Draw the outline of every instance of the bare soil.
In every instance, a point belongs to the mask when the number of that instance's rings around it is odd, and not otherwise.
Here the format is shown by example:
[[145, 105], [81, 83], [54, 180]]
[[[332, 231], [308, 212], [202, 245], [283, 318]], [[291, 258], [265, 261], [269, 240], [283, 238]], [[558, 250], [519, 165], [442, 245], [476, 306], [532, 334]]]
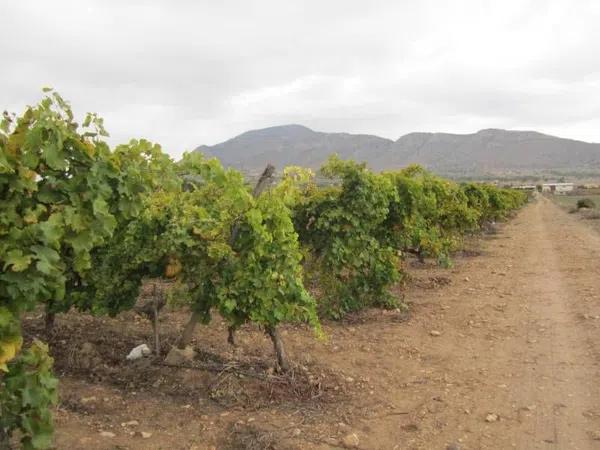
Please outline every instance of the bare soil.
[[[364, 449], [600, 449], [600, 233], [544, 198], [528, 206], [497, 233], [471, 241], [466, 251], [456, 257], [453, 269], [414, 265], [409, 269], [413, 281], [398, 291], [410, 304], [409, 312], [371, 310], [337, 323], [324, 323], [327, 340], [318, 340], [307, 328], [286, 326], [282, 333], [295, 366], [289, 376], [274, 372], [271, 341], [258, 328], [247, 326], [238, 335], [238, 349], [228, 346], [226, 326], [217, 318], [210, 326], [199, 326], [193, 343], [200, 355], [186, 368], [165, 367], [160, 360], [125, 361], [125, 355], [136, 345], [153, 342], [150, 323], [131, 312], [114, 319], [96, 318], [74, 313], [58, 317], [54, 335], [43, 335], [43, 318], [32, 315], [26, 323], [29, 336], [38, 335], [49, 340], [61, 381], [61, 402], [55, 412], [57, 449], [327, 449], [353, 447]], [[168, 312], [162, 316], [163, 352], [173, 345], [188, 315], [182, 312]]]

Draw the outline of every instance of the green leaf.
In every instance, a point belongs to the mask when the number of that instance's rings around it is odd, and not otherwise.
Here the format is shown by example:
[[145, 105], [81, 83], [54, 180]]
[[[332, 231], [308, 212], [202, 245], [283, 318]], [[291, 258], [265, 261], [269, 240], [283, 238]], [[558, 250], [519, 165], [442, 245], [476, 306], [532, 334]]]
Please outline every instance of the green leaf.
[[39, 227], [42, 231], [45, 242], [50, 245], [57, 247], [59, 244], [60, 239], [64, 236], [64, 229], [63, 214], [59, 213], [52, 213], [45, 222], [39, 223]]
[[43, 146], [42, 153], [44, 158], [49, 167], [55, 170], [62, 170], [66, 169], [67, 165], [67, 161], [65, 159], [63, 151], [59, 148], [55, 142], [48, 142]]
[[93, 207], [94, 215], [98, 217], [105, 217], [109, 215], [108, 205], [105, 199], [98, 197], [93, 202]]
[[10, 162], [9, 162], [3, 149], [3, 148], [0, 147], [0, 174], [5, 173], [14, 173], [14, 169]]
[[41, 272], [47, 275], [49, 275], [60, 269], [58, 265], [60, 261], [60, 256], [55, 250], [48, 247], [38, 246], [33, 246], [32, 248], [38, 261], [36, 263], [36, 268]]
[[17, 249], [9, 251], [4, 257], [4, 270], [6, 270], [9, 266], [13, 272], [21, 272], [27, 269], [31, 263], [32, 257], [31, 255], [25, 255], [22, 251]]

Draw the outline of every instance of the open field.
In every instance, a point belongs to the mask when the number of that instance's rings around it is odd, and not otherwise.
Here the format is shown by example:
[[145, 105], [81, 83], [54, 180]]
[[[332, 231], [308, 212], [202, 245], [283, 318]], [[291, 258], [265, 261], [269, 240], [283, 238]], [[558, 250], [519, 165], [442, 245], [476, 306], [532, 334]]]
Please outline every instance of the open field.
[[[550, 196], [551, 199], [564, 210], [570, 213], [574, 219], [579, 221], [590, 227], [600, 233], [600, 194], [591, 194], [585, 195], [558, 195]], [[585, 209], [577, 210], [576, 207], [577, 201], [581, 199], [591, 199], [597, 207], [590, 209]]]
[[[186, 369], [171, 368], [150, 360], [130, 364], [123, 359], [131, 347], [151, 339], [151, 325], [131, 313], [112, 319], [74, 314], [59, 317], [54, 336], [44, 336], [41, 317], [31, 316], [24, 326], [29, 336], [38, 335], [49, 340], [61, 380], [61, 402], [56, 411], [57, 449], [323, 449], [353, 447], [364, 449], [538, 449], [595, 449], [600, 447], [600, 385], [600, 280], [597, 262], [600, 252], [600, 235], [544, 198], [527, 207], [498, 233], [473, 242], [451, 270], [419, 265], [408, 268], [413, 280], [402, 293], [411, 305], [410, 312], [373, 310], [352, 316], [342, 323], [325, 323], [326, 340], [315, 340], [312, 332], [302, 327], [285, 327], [283, 331], [295, 369], [288, 377], [273, 373], [269, 340], [252, 325], [241, 330], [237, 350], [227, 345], [225, 325], [220, 321], [198, 329], [193, 342], [201, 355]], [[186, 315], [174, 311], [163, 316], [164, 350], [174, 341]]]
[[583, 199], [590, 199], [600, 208], [600, 194], [593, 194], [569, 195], [555, 195], [551, 196], [552, 200], [556, 202], [560, 206], [569, 210], [573, 209], [576, 205], [578, 200]]

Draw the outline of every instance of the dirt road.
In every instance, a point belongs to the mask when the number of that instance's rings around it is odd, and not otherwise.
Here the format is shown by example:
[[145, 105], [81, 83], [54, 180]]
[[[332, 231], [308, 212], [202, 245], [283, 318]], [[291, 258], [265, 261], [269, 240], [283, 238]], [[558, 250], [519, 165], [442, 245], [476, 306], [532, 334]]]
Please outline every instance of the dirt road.
[[443, 318], [436, 317], [432, 324], [442, 330], [442, 334], [432, 346], [436, 355], [445, 358], [442, 365], [433, 364], [429, 370], [432, 378], [443, 378], [448, 381], [439, 401], [443, 406], [423, 416], [418, 438], [412, 443], [405, 441], [400, 444], [435, 449], [454, 443], [465, 449], [600, 449], [600, 255], [600, 235], [544, 198], [527, 208], [494, 239], [484, 244], [484, 255], [465, 264], [459, 272], [465, 275], [462, 285], [455, 284], [444, 292], [443, 308], [449, 307]]
[[[57, 411], [57, 449], [314, 449], [351, 448], [368, 449], [553, 449], [569, 450], [600, 449], [600, 234], [546, 199], [528, 206], [497, 234], [476, 241], [474, 249], [482, 254], [457, 258], [455, 268], [412, 267], [413, 284], [403, 293], [412, 305], [409, 320], [396, 311], [371, 311], [343, 323], [326, 323], [324, 328], [329, 340], [317, 341], [309, 330], [292, 326], [282, 330], [292, 359], [313, 379], [318, 379], [325, 395], [301, 396], [267, 380], [162, 366], [128, 367], [123, 357], [130, 347], [151, 337], [149, 324], [127, 316], [117, 319], [98, 319], [74, 315], [60, 319], [54, 350], [61, 379], [61, 405]], [[238, 334], [239, 348], [233, 351], [227, 346], [225, 324], [218, 321], [198, 331], [195, 346], [234, 364], [241, 359], [259, 368], [272, 359], [269, 342], [257, 328], [247, 327]], [[70, 365], [77, 348], [91, 345], [102, 364], [81, 370]], [[166, 338], [174, 342], [187, 315], [174, 312], [164, 318], [163, 328]], [[139, 436], [138, 429], [152, 432], [149, 440]], [[58, 351], [68, 341], [69, 354]]]

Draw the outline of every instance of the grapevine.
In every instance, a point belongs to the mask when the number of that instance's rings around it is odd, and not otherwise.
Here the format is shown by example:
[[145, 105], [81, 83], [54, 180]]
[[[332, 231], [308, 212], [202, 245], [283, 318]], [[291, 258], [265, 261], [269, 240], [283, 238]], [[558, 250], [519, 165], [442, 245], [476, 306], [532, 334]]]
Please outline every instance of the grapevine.
[[361, 309], [368, 305], [395, 306], [395, 299], [388, 293], [388, 287], [400, 278], [397, 269], [399, 261], [393, 248], [378, 238], [388, 215], [390, 199], [396, 195], [392, 185], [388, 180], [368, 170], [365, 165], [343, 160], [333, 156], [321, 170], [324, 176], [342, 181], [339, 186], [320, 188], [313, 184], [306, 189], [305, 196], [296, 208], [295, 215], [296, 230], [309, 253], [308, 267], [313, 277], [317, 277], [320, 291], [320, 309], [329, 316], [339, 317], [350, 311]]
[[198, 153], [186, 154], [176, 163], [156, 144], [137, 139], [111, 150], [104, 139], [107, 135], [100, 117], [89, 113], [79, 126], [67, 101], [49, 89], [40, 104], [29, 108], [18, 118], [5, 113], [0, 126], [0, 445], [6, 446], [17, 430], [24, 448], [39, 449], [51, 447], [52, 430], [51, 407], [57, 400], [57, 381], [52, 374], [52, 359], [45, 344], [35, 340], [24, 345], [21, 327], [21, 315], [42, 305], [46, 311], [46, 323], [50, 331], [56, 314], [73, 308], [95, 314], [115, 315], [133, 308], [144, 280], [165, 278], [176, 281], [179, 304], [186, 304], [193, 314], [182, 332], [180, 346], [188, 345], [197, 322], [208, 322], [216, 311], [228, 322], [232, 343], [234, 331], [248, 321], [260, 325], [272, 340], [280, 369], [291, 368], [278, 327], [283, 322], [305, 322], [320, 336], [319, 314], [336, 318], [370, 306], [395, 307], [400, 303], [389, 289], [405, 276], [401, 260], [411, 254], [449, 264], [451, 253], [460, 248], [464, 235], [476, 232], [488, 223], [506, 219], [528, 201], [524, 193], [487, 184], [456, 184], [415, 165], [393, 172], [375, 173], [362, 164], [332, 156], [320, 171], [328, 180], [328, 186], [318, 186], [309, 170], [287, 167], [278, 183], [271, 183], [274, 169], [269, 167], [253, 191], [242, 174]]

